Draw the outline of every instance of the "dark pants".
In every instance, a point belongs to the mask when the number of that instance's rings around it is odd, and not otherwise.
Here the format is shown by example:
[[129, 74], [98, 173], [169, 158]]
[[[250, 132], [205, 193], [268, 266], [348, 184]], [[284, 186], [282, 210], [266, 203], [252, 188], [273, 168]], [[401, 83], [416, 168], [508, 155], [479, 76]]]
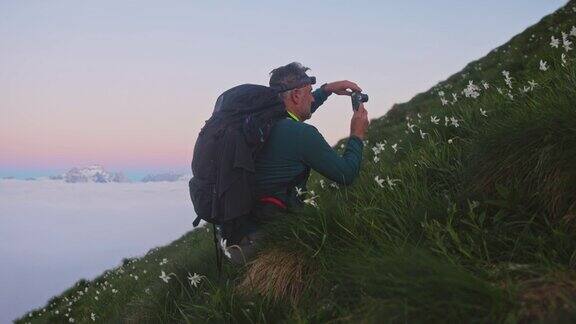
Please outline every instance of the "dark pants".
[[263, 235], [260, 228], [264, 224], [284, 216], [288, 211], [272, 204], [258, 204], [250, 214], [222, 225], [217, 232], [218, 241], [222, 238], [226, 239], [226, 249], [229, 254], [229, 258], [231, 262], [237, 265], [244, 264], [254, 257], [256, 253], [259, 241], [262, 239]]

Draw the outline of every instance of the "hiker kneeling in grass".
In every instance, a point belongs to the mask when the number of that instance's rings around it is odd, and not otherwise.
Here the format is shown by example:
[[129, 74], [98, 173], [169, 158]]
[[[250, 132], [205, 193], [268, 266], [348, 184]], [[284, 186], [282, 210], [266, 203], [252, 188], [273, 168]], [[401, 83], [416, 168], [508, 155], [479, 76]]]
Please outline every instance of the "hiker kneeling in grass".
[[[306, 74], [307, 68], [296, 62], [275, 69], [271, 72], [269, 87], [251, 84], [243, 84], [227, 90], [218, 97], [212, 115], [201, 130], [196, 141], [192, 162], [192, 177], [189, 182], [190, 195], [197, 216], [192, 225], [198, 226], [201, 219], [214, 226], [214, 243], [223, 247], [224, 253], [236, 264], [243, 264], [255, 254], [256, 243], [261, 236], [259, 229], [265, 223], [286, 212], [291, 213], [303, 206], [303, 201], [295, 188], [306, 191], [306, 184], [311, 168], [332, 181], [344, 185], [350, 185], [359, 173], [362, 155], [363, 141], [369, 122], [363, 103], [369, 99], [354, 82], [341, 81], [324, 84], [312, 93], [312, 87], [316, 79]], [[351, 121], [350, 136], [344, 153], [340, 156], [334, 151], [315, 127], [304, 123], [332, 93], [351, 96], [354, 111]], [[216, 247], [217, 265], [219, 270], [221, 265], [221, 251]]]
[[295, 187], [306, 191], [306, 184], [311, 168], [327, 178], [343, 185], [349, 185], [358, 176], [362, 157], [363, 140], [369, 123], [367, 113], [362, 104], [354, 113], [351, 120], [350, 135], [344, 153], [340, 156], [326, 141], [316, 127], [304, 123], [326, 100], [331, 94], [346, 95], [363, 91], [355, 83], [348, 81], [341, 81], [325, 84], [316, 90], [311, 91], [316, 79], [306, 74], [307, 68], [296, 62], [272, 70], [269, 83], [271, 88], [278, 89], [280, 98], [283, 103], [288, 116], [276, 122], [272, 128], [267, 140], [255, 158], [255, 182], [257, 202], [249, 217], [240, 217], [219, 226], [219, 235], [227, 241], [226, 251], [233, 263], [242, 264], [255, 255], [256, 244], [262, 235], [259, 229], [260, 225], [278, 217], [280, 213], [293, 211], [304, 204]]

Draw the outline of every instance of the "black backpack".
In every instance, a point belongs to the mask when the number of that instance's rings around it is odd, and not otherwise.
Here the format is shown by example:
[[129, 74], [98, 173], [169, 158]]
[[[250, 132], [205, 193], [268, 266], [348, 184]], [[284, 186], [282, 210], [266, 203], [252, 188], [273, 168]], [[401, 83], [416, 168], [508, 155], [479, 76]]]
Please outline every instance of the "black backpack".
[[281, 119], [287, 117], [285, 107], [278, 95], [278, 91], [265, 86], [249, 84], [243, 84], [227, 90], [218, 97], [212, 114], [201, 130], [196, 141], [191, 165], [193, 176], [189, 182], [190, 195], [197, 217], [192, 224], [196, 227], [201, 219], [212, 224], [219, 225], [247, 214], [253, 209], [257, 200], [255, 192], [255, 157], [266, 141], [274, 124]]

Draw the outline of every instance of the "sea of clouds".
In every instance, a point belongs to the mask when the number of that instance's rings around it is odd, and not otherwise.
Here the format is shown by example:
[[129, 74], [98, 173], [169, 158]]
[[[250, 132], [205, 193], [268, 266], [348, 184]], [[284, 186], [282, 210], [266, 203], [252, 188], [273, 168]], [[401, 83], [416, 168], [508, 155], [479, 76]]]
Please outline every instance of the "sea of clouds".
[[34, 308], [42, 306], [53, 296], [59, 294], [81, 278], [92, 279], [107, 269], [120, 264], [123, 258], [143, 255], [151, 248], [170, 243], [191, 229], [195, 216], [188, 192], [187, 181], [135, 183], [67, 183], [55, 180], [41, 180], [31, 181], [2, 179], [0, 183], [0, 259], [2, 263], [0, 270], [0, 323], [6, 323]]

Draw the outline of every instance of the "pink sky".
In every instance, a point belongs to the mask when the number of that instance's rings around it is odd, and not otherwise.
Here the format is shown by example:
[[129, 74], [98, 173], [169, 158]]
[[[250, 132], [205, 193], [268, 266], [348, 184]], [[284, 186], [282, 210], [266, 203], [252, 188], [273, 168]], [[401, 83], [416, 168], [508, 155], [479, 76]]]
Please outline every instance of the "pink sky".
[[[194, 3], [178, 1], [169, 6], [155, 2], [121, 3], [106, 0], [93, 3], [62, 0], [35, 2], [9, 0], [0, 2], [0, 176], [8, 175], [15, 170], [62, 169], [97, 163], [113, 170], [141, 169], [187, 171], [197, 133], [211, 113], [214, 101], [221, 92], [240, 83], [267, 84], [269, 70], [293, 61], [299, 61], [313, 69], [309, 73], [317, 77], [319, 83], [347, 79], [355, 81], [370, 95], [369, 116], [375, 118], [383, 115], [393, 103], [406, 101], [463, 68], [470, 61], [481, 57], [565, 3], [565, 1], [497, 1], [469, 2], [455, 1], [375, 2], [371, 1], [315, 3], [295, 1], [289, 8], [258, 1], [247, 3]], [[309, 122], [317, 127], [331, 144], [348, 135], [351, 112], [349, 98], [332, 96]], [[362, 7], [361, 15], [350, 14]]]

